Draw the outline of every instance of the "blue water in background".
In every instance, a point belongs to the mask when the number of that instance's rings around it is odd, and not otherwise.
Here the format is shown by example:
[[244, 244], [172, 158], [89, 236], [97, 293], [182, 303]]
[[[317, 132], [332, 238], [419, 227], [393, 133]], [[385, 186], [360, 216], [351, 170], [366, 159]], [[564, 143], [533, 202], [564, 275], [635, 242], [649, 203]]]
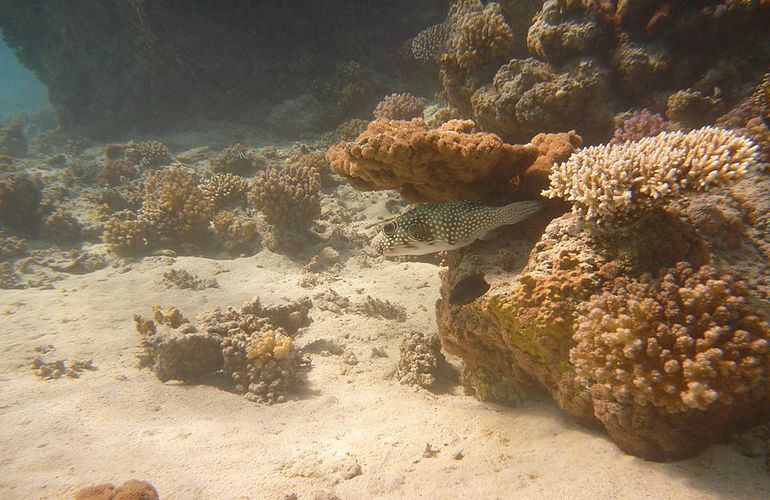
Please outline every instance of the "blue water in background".
[[47, 89], [36, 77], [33, 73], [18, 63], [13, 51], [0, 39], [0, 123], [4, 123], [20, 113], [33, 111], [49, 105]]

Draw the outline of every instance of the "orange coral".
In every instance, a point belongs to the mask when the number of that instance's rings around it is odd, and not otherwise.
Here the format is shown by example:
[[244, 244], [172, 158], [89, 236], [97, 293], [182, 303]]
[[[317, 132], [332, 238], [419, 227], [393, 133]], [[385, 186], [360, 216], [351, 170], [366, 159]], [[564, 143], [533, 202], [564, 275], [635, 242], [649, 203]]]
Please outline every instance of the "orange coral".
[[423, 119], [414, 119], [410, 121], [374, 120], [355, 141], [331, 146], [326, 155], [333, 172], [346, 176], [358, 189], [371, 190], [400, 189], [403, 197], [409, 202], [430, 202], [463, 199], [484, 199], [503, 183], [522, 173], [538, 156], [534, 145], [507, 145], [495, 134], [474, 132], [475, 124], [468, 120], [452, 120], [434, 129], [429, 128]]

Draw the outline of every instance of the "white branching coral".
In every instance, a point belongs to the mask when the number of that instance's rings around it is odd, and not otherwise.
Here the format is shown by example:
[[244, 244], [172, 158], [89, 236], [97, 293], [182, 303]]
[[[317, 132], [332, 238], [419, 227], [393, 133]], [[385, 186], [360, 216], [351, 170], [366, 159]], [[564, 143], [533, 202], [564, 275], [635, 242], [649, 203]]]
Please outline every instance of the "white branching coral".
[[758, 148], [752, 141], [732, 131], [711, 127], [705, 127], [687, 132], [665, 132], [636, 141], [588, 147], [577, 151], [567, 161], [555, 166], [550, 176], [550, 187], [542, 192], [543, 197], [561, 198], [574, 202], [572, 211], [598, 224], [631, 218], [661, 204], [687, 190], [703, 191], [743, 176], [758, 162]]

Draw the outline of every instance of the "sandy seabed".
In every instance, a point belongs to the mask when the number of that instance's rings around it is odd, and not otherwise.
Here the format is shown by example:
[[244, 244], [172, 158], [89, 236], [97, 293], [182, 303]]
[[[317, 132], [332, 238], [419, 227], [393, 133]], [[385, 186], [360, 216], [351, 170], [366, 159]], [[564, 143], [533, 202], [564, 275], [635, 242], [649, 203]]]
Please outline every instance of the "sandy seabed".
[[[264, 250], [253, 257], [223, 260], [188, 257], [149, 257], [121, 268], [113, 267], [56, 282], [54, 289], [3, 290], [0, 311], [0, 499], [70, 498], [81, 486], [136, 478], [153, 482], [163, 499], [280, 499], [292, 493], [302, 500], [326, 491], [344, 499], [377, 498], [568, 498], [581, 499], [652, 498], [700, 499], [713, 498], [770, 498], [770, 480], [760, 459], [745, 458], [732, 445], [713, 446], [695, 459], [669, 464], [651, 463], [624, 454], [603, 434], [585, 429], [565, 418], [552, 403], [538, 402], [507, 409], [459, 394], [436, 395], [399, 384], [392, 375], [398, 359], [400, 339], [409, 330], [436, 332], [434, 305], [439, 287], [437, 266], [420, 263], [379, 262], [364, 268], [351, 259], [335, 278], [310, 290], [297, 285], [303, 267], [279, 255]], [[308, 296], [330, 288], [352, 298], [368, 295], [405, 306], [409, 314], [405, 323], [311, 308], [312, 324], [296, 338], [300, 346], [322, 338], [343, 345], [359, 359], [358, 365], [347, 365], [340, 356], [313, 355], [306, 389], [290, 402], [269, 406], [257, 404], [212, 386], [161, 383], [151, 371], [136, 369], [137, 336], [132, 315], [149, 314], [152, 304], [175, 305], [190, 317], [218, 306], [238, 306], [258, 295], [265, 305]], [[79, 379], [40, 380], [29, 367], [38, 345], [54, 345], [53, 358], [92, 359], [98, 370], [83, 372]], [[165, 288], [161, 283], [162, 274], [173, 267], [218, 280], [219, 287], [193, 291]], [[371, 357], [373, 346], [386, 351], [387, 358]]]

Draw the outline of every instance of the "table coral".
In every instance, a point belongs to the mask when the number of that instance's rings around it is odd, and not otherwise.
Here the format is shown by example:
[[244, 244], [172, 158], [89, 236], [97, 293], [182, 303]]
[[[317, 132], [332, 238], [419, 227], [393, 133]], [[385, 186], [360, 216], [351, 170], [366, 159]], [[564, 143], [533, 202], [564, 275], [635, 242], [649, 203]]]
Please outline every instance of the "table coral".
[[332, 146], [326, 154], [333, 172], [344, 175], [358, 188], [370, 190], [399, 189], [406, 200], [412, 202], [427, 202], [466, 199], [478, 200], [486, 197], [526, 169], [538, 155], [532, 145], [508, 145], [494, 134], [474, 132], [474, 122], [453, 120], [431, 130], [421, 118], [408, 121], [374, 120], [355, 141]]
[[759, 158], [756, 146], [749, 140], [731, 131], [708, 127], [687, 132], [664, 132], [654, 137], [644, 138], [638, 141], [589, 147], [579, 150], [566, 161], [555, 167], [550, 177], [551, 186], [542, 195], [552, 198], [560, 197], [573, 202], [573, 211], [591, 222], [601, 225], [614, 221], [631, 218], [658, 206], [688, 190], [703, 191], [739, 178], [756, 166]]
[[383, 98], [377, 105], [374, 110], [373, 115], [377, 119], [408, 120], [414, 118], [419, 118], [423, 116], [423, 112], [425, 108], [425, 101], [409, 93], [394, 94], [394, 93]]

